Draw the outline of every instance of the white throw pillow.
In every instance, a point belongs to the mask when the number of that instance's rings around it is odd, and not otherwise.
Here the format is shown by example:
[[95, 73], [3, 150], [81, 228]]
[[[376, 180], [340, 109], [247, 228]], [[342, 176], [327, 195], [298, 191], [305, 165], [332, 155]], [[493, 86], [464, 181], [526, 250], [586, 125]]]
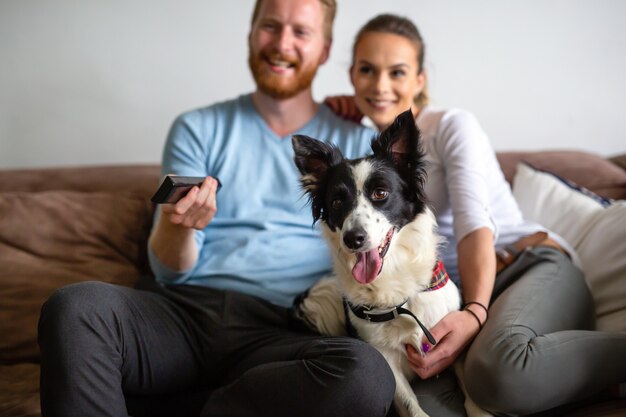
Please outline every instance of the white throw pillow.
[[626, 331], [626, 200], [614, 201], [603, 199], [590, 192], [565, 181], [552, 174], [536, 170], [525, 164], [519, 164], [513, 183], [513, 193], [525, 218], [536, 222], [558, 234], [568, 241], [576, 251], [579, 256], [581, 264], [595, 301], [598, 329], [609, 331]]

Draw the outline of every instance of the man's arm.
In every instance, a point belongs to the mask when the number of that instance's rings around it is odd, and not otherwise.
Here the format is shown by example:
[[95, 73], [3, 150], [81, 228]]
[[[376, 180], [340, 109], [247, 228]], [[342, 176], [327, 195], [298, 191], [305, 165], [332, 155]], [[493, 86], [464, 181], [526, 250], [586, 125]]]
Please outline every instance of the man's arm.
[[190, 270], [197, 262], [200, 249], [198, 245], [199, 238], [197, 230], [202, 230], [210, 223], [217, 209], [215, 199], [216, 181], [207, 176], [207, 155], [209, 151], [209, 145], [203, 132], [212, 119], [207, 119], [201, 110], [186, 113], [176, 118], [168, 134], [163, 153], [162, 169], [164, 174], [175, 174], [189, 176], [206, 177], [200, 187], [194, 187], [174, 205], [168, 204], [161, 205], [149, 239], [149, 254], [155, 274], [165, 280], [178, 279], [177, 274], [171, 274]]
[[217, 210], [215, 196], [217, 189], [217, 181], [211, 177], [207, 177], [200, 187], [193, 187], [186, 196], [173, 205], [160, 205], [160, 215], [152, 230], [149, 240], [150, 249], [163, 265], [175, 271], [186, 271], [194, 266], [198, 257], [198, 250], [195, 240], [195, 230], [202, 230], [211, 222]]

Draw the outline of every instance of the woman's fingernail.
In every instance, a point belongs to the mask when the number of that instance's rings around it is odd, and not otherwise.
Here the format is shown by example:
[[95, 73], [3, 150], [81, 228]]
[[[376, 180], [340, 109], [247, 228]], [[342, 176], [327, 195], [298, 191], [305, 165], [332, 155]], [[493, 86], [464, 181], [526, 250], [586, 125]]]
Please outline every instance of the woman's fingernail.
[[425, 353], [427, 353], [430, 349], [430, 345], [427, 343], [423, 343], [422, 347], [422, 351]]

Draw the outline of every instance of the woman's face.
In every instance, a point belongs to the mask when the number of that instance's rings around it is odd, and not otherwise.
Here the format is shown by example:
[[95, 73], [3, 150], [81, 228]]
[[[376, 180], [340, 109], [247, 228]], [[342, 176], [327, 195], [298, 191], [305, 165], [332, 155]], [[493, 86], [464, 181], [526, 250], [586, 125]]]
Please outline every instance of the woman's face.
[[350, 78], [355, 90], [355, 98], [356, 104], [363, 114], [367, 116], [381, 129], [392, 123], [397, 115], [412, 107], [415, 114], [414, 99], [424, 88], [425, 80], [425, 73], [418, 74], [418, 51], [416, 46], [405, 37], [389, 33], [370, 32], [363, 35], [355, 48], [353, 64], [350, 71]]

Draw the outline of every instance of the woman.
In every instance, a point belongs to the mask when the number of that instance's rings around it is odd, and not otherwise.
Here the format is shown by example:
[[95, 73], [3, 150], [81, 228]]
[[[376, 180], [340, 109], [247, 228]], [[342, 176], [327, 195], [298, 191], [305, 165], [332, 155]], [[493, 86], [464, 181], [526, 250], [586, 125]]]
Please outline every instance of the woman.
[[[544, 229], [523, 219], [485, 133], [473, 115], [461, 110], [437, 110], [428, 106], [427, 79], [424, 69], [424, 45], [418, 29], [407, 19], [392, 15], [379, 15], [367, 23], [358, 33], [354, 45], [350, 78], [355, 90], [355, 97], [332, 97], [326, 101], [341, 116], [374, 124], [380, 131], [400, 113], [411, 107], [422, 135], [422, 143], [429, 164], [426, 193], [436, 213], [440, 232], [448, 241], [441, 254], [451, 276], [462, 288], [464, 308], [445, 317], [430, 331], [439, 342], [435, 347], [426, 345], [427, 354], [422, 356], [409, 346], [407, 353], [413, 369], [421, 379], [440, 376], [471, 343], [467, 352], [464, 378], [469, 393], [480, 406], [498, 415], [523, 415], [547, 410], [567, 402], [575, 401], [626, 380], [626, 362], [621, 358], [626, 350], [626, 335], [590, 331], [594, 323], [594, 310], [591, 297], [580, 270], [571, 259], [575, 254], [559, 236], [534, 233]], [[422, 406], [432, 415], [463, 415], [458, 393], [447, 372], [433, 382], [415, 384]], [[512, 244], [516, 250], [502, 252]], [[494, 254], [494, 248], [500, 251], [499, 260]]]

